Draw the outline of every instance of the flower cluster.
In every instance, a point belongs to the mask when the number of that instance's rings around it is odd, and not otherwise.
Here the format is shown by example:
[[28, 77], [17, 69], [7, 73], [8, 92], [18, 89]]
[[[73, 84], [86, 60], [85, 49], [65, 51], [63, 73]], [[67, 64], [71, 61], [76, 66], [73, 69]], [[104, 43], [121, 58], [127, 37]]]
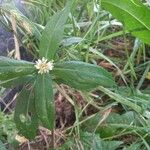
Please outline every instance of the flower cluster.
[[36, 60], [36, 65], [35, 66], [37, 70], [40, 70], [37, 72], [41, 74], [45, 73], [49, 73], [49, 71], [53, 69], [54, 65], [53, 60], [52, 61], [48, 61], [47, 59], [43, 57], [41, 61], [39, 58], [37, 62]]

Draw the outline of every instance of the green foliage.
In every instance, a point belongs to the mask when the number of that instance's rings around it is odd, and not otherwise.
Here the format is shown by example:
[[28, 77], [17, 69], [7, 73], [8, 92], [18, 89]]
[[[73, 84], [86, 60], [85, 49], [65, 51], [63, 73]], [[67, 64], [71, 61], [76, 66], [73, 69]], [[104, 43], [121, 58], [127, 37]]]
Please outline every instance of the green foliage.
[[[7, 58], [0, 56], [0, 86], [7, 88], [11, 88], [20, 85], [24, 88], [18, 93], [14, 117], [15, 125], [13, 119], [6, 115], [0, 115], [0, 136], [2, 143], [0, 141], [0, 146], [6, 143], [15, 144], [15, 135], [18, 133], [29, 139], [33, 139], [36, 136], [39, 125], [45, 127], [52, 131], [55, 127], [55, 119], [61, 117], [60, 122], [61, 129], [59, 130], [63, 136], [59, 136], [61, 142], [57, 141], [57, 134], [56, 137], [56, 145], [64, 142], [64, 145], [59, 148], [61, 150], [82, 150], [113, 150], [120, 149], [127, 150], [150, 149], [150, 133], [150, 109], [148, 80], [144, 79], [149, 71], [149, 48], [144, 43], [149, 44], [150, 27], [149, 18], [150, 11], [148, 3], [143, 3], [139, 0], [101, 0], [99, 6], [97, 0], [91, 1], [87, 0], [79, 1], [68, 1], [65, 6], [65, 0], [61, 1], [55, 0], [39, 0], [35, 1], [30, 1], [26, 2], [27, 13], [31, 13], [25, 16], [13, 5], [7, 3], [1, 6], [2, 22], [6, 20], [7, 26], [11, 21], [11, 13], [16, 20], [17, 24], [17, 32], [21, 32], [22, 37], [20, 37], [21, 44], [25, 45], [29, 48], [29, 52], [33, 53], [35, 60], [45, 58], [49, 61], [54, 60], [54, 68], [47, 73], [40, 74], [35, 67], [35, 63]], [[63, 102], [68, 100], [72, 105], [70, 110], [66, 105], [62, 106], [64, 114], [59, 114], [60, 116], [55, 117], [55, 103], [54, 99], [56, 92], [56, 87], [60, 96], [57, 100]], [[112, 74], [100, 66], [108, 68], [115, 75], [115, 81]], [[75, 114], [75, 120], [70, 117], [69, 111]], [[130, 38], [129, 33], [138, 38], [134, 43], [134, 38]], [[68, 117], [71, 121], [75, 121], [74, 124], [67, 121]], [[63, 83], [73, 88], [64, 87]], [[116, 80], [119, 86], [115, 83]]]
[[54, 127], [55, 115], [54, 100], [53, 95], [52, 80], [50, 75], [48, 74], [45, 74], [41, 75], [37, 75], [37, 78], [35, 82], [34, 88], [35, 100], [35, 104], [36, 112], [43, 126], [48, 128], [52, 130]]
[[63, 39], [64, 26], [67, 20], [69, 12], [70, 6], [70, 2], [69, 2], [65, 9], [62, 11], [52, 16], [46, 26], [42, 34], [41, 41], [40, 39], [39, 52], [40, 58], [44, 57], [49, 59], [50, 60], [55, 58], [56, 51], [58, 48], [62, 39]]
[[150, 44], [150, 37], [149, 39], [150, 31], [150, 10], [148, 7], [144, 6], [142, 2], [139, 0], [120, 0], [101, 0], [101, 3], [103, 7], [107, 10], [112, 13], [112, 15], [118, 19], [118, 20], [122, 22], [125, 27], [126, 30], [130, 32], [131, 32], [132, 35], [139, 38], [144, 42], [148, 44]]
[[3, 143], [0, 141], [0, 149], [2, 150], [6, 150], [6, 149]]
[[32, 62], [22, 61], [22, 60], [20, 61], [4, 57], [0, 56], [0, 80], [3, 81], [10, 80], [17, 77], [21, 77], [25, 75], [28, 75], [34, 73], [36, 69], [35, 68]]
[[74, 137], [75, 138], [70, 138], [69, 137], [68, 142], [66, 142], [61, 148], [61, 150], [72, 149], [80, 149], [78, 148], [82, 147], [82, 149], [87, 150], [91, 150], [89, 149], [96, 150], [114, 150], [118, 148], [119, 148], [119, 146], [123, 143], [120, 141], [105, 141], [100, 138], [98, 134], [96, 134], [88, 132], [80, 132], [80, 138]]
[[15, 109], [14, 120], [19, 131], [19, 133], [23, 135], [27, 138], [34, 138], [36, 136], [36, 132], [38, 127], [38, 120], [35, 108], [35, 99], [33, 91], [33, 87], [30, 85], [28, 85], [32, 87], [24, 87], [20, 94], [19, 95], [16, 100], [17, 100], [16, 106]]
[[104, 69], [101, 67], [94, 65], [82, 62], [74, 61], [70, 61], [66, 62], [56, 63], [54, 69], [52, 73], [55, 75], [56, 79], [56, 81], [59, 81], [77, 89], [84, 90], [90, 90], [100, 85], [108, 87], [112, 87], [117, 85], [115, 83], [110, 73], [109, 73]]
[[0, 142], [1, 140], [0, 144], [1, 147], [0, 148], [3, 148], [4, 150], [4, 146], [5, 145], [1, 144], [1, 142], [4, 143], [8, 143], [14, 146], [18, 144], [15, 139], [15, 137], [17, 134], [17, 130], [13, 119], [13, 115], [11, 114], [12, 115], [7, 115], [1, 112], [0, 113]]
[[12, 88], [18, 85], [20, 85], [28, 83], [29, 81], [32, 82], [34, 78], [34, 75], [24, 75], [26, 76], [17, 77], [10, 79], [2, 81], [0, 81], [0, 86], [7, 88], [11, 88], [10, 87]]
[[[18, 129], [21, 134], [28, 138], [33, 138], [36, 134], [37, 129], [39, 124], [41, 124], [45, 127], [51, 130], [54, 129], [55, 123], [55, 113], [52, 83], [51, 74], [55, 80], [59, 82], [68, 84], [68, 85], [78, 89], [85, 90], [90, 90], [100, 85], [110, 87], [115, 86], [115, 82], [110, 73], [100, 67], [86, 63], [80, 62], [67, 62], [55, 63], [54, 68], [50, 73], [39, 74], [35, 67], [35, 63], [32, 63], [24, 61], [11, 59], [10, 58], [0, 57], [0, 77], [1, 85], [5, 86], [7, 84], [14, 84], [14, 82], [19, 82], [24, 84], [24, 87], [17, 99], [17, 102], [15, 110], [15, 117], [14, 117], [16, 125]], [[49, 60], [54, 59], [57, 50], [63, 37], [64, 28], [69, 14], [72, 2], [68, 2], [66, 6], [63, 11], [59, 12], [52, 16], [43, 31], [39, 47], [39, 57], [42, 58], [44, 57]]]
[[141, 150], [141, 143], [134, 143], [129, 146], [124, 148], [123, 150]]

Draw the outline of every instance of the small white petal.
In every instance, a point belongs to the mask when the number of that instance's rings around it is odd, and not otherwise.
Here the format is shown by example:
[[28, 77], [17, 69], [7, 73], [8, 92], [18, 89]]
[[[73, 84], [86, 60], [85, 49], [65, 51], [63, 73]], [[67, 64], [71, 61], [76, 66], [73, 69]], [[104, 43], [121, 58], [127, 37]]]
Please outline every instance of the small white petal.
[[38, 58], [38, 63], [42, 63], [43, 62], [39, 59]]
[[47, 59], [43, 57], [42, 60], [43, 63], [46, 63], [47, 61]]

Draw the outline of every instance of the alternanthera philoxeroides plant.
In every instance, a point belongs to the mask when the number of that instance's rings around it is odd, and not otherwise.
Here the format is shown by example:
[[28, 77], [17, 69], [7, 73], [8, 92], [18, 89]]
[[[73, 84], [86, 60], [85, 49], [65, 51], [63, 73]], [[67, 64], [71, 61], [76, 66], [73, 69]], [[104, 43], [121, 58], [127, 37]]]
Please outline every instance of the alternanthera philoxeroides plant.
[[79, 90], [90, 90], [100, 85], [103, 86], [110, 87], [115, 86], [115, 82], [110, 73], [101, 67], [91, 64], [78, 61], [70, 61], [64, 62], [60, 61], [56, 61], [57, 50], [63, 38], [64, 27], [67, 20], [70, 9], [71, 4], [70, 1], [62, 11], [57, 13], [51, 17], [44, 30], [43, 30], [39, 45], [39, 59], [35, 62], [29, 62], [21, 60], [17, 60], [4, 57], [0, 57], [0, 85], [4, 87], [11, 87], [21, 85], [23, 85], [23, 87], [16, 99], [16, 104], [14, 118], [17, 127], [20, 134], [24, 135], [27, 138], [33, 138], [36, 134], [39, 124], [53, 131], [55, 124], [55, 109], [53, 93], [53, 87], [52, 85], [54, 82], [63, 83], [72, 87]]

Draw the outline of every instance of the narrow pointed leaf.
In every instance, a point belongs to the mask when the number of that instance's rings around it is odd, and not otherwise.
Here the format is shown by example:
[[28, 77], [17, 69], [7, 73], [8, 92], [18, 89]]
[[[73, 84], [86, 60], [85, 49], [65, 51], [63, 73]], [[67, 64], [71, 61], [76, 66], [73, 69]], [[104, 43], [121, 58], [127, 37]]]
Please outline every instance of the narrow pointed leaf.
[[97, 87], [98, 86], [103, 85], [101, 86], [111, 87], [115, 86], [115, 82], [111, 75], [111, 74], [101, 67], [94, 65], [82, 62], [72, 61], [68, 61], [70, 62], [67, 62], [55, 64], [54, 68], [52, 72], [56, 79], [56, 81], [61, 81], [59, 82], [64, 83], [74, 88], [81, 90], [90, 90]]
[[17, 98], [17, 102], [16, 104], [14, 118], [15, 122], [20, 134], [21, 134], [27, 138], [31, 139], [35, 137], [36, 136], [36, 132], [38, 127], [38, 118], [36, 114], [35, 107], [35, 101], [32, 86], [31, 89], [28, 87], [23, 89]]
[[44, 30], [42, 34], [42, 36], [39, 47], [39, 51], [40, 57], [44, 57], [50, 59], [48, 60], [54, 59], [54, 58], [56, 51], [58, 48], [63, 37], [64, 27], [68, 17], [70, 9], [70, 3], [68, 3], [66, 7], [61, 12], [57, 13], [51, 17]]
[[16, 77], [22, 77], [22, 76], [31, 74], [36, 70], [34, 66], [34, 63], [20, 60], [20, 61], [13, 59], [12, 59], [5, 57], [0, 56], [0, 81], [2, 81], [12, 79]]
[[53, 93], [52, 84], [51, 76], [48, 74], [42, 74], [44, 75], [38, 74], [35, 85], [35, 90], [34, 88], [35, 94], [35, 99], [36, 103], [35, 104], [36, 110], [38, 117], [41, 122], [43, 126], [49, 129], [53, 129], [54, 128], [55, 114]]
[[150, 37], [149, 39], [150, 33], [150, 9], [142, 4], [143, 3], [139, 1], [141, 0], [101, 0], [101, 3], [103, 7], [111, 13], [113, 13], [111, 14], [125, 25], [125, 29], [132, 33], [131, 34], [140, 39], [144, 42], [148, 44], [150, 44]]

